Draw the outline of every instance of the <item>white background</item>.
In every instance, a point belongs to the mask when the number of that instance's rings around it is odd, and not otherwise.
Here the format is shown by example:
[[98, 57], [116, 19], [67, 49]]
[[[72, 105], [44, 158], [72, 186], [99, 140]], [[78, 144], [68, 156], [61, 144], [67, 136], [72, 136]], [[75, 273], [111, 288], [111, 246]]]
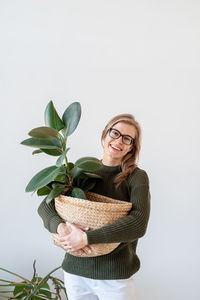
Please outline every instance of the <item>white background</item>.
[[25, 186], [35, 173], [55, 163], [55, 158], [42, 154], [31, 156], [31, 148], [20, 145], [21, 141], [27, 138], [29, 129], [44, 125], [44, 111], [48, 101], [53, 100], [57, 110], [61, 116], [67, 106], [74, 101], [79, 101], [82, 106], [82, 118], [76, 131], [69, 139], [69, 157], [72, 161], [83, 156], [95, 156], [101, 158], [102, 152], [100, 141], [101, 131], [109, 119], [118, 113], [132, 113], [140, 123], [143, 131], [142, 148], [139, 166], [147, 171], [150, 179], [152, 200], [151, 213], [147, 234], [138, 243], [138, 254], [141, 260], [141, 268], [135, 276], [135, 284], [137, 300], [199, 300], [199, 290], [200, 246], [199, 239], [200, 199], [198, 185], [200, 159], [199, 119], [200, 41], [200, 2], [196, 0], [174, 1], [144, 0], [138, 1], [120, 0], [76, 0], [70, 1], [34, 0], [0, 0], [0, 58], [1, 140], [1, 198], [0, 234], [1, 244], [0, 266], [14, 271], [31, 278], [33, 260], [37, 259], [37, 269], [41, 276], [62, 263], [63, 252], [52, 244], [50, 235], [43, 227], [42, 222], [36, 212], [41, 199], [34, 195], [25, 193]]

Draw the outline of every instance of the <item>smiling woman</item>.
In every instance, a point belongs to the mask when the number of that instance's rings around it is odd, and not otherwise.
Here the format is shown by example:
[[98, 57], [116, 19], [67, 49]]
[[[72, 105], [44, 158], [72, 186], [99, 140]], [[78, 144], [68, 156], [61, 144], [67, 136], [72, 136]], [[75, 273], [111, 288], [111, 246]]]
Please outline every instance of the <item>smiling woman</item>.
[[133, 144], [134, 138], [136, 134], [136, 130], [134, 126], [130, 124], [125, 123], [124, 121], [119, 121], [121, 122], [116, 123], [113, 128], [110, 128], [105, 138], [104, 139], [104, 150], [103, 163], [106, 165], [118, 165], [120, 164], [122, 159], [126, 154], [132, 150], [134, 146]]
[[[139, 154], [141, 146], [141, 129], [139, 124], [131, 114], [120, 114], [111, 119], [105, 127], [102, 133], [101, 139], [104, 150], [104, 154], [103, 158], [106, 165], [121, 165], [122, 171], [115, 179], [115, 183], [119, 184], [127, 178], [134, 170], [137, 166], [137, 162], [139, 158]], [[111, 155], [118, 152], [114, 150], [119, 150], [117, 155]], [[109, 135], [114, 141], [109, 140]], [[106, 142], [109, 144], [106, 149]], [[117, 145], [120, 146], [116, 149]]]
[[[135, 295], [133, 286], [134, 274], [140, 269], [140, 262], [136, 252], [138, 240], [145, 234], [149, 218], [150, 208], [150, 201], [149, 182], [147, 174], [144, 170], [138, 168], [137, 164], [140, 148], [141, 133], [140, 126], [131, 114], [121, 114], [110, 120], [103, 130], [101, 139], [104, 151], [102, 160], [103, 166], [95, 172], [103, 178], [93, 187], [92, 192], [113, 198], [132, 203], [132, 208], [128, 215], [110, 224], [97, 229], [91, 230], [70, 223], [58, 222], [58, 216], [53, 203], [49, 206], [43, 201], [38, 210], [47, 228], [51, 232], [57, 232], [60, 236], [60, 241], [62, 246], [66, 253], [62, 266], [64, 273], [67, 292], [69, 300], [80, 299], [95, 300], [99, 299], [104, 300], [115, 298], [117, 300], [135, 300]], [[109, 254], [93, 257], [77, 257], [69, 254], [74, 251], [81, 251], [86, 246], [90, 250], [90, 245], [97, 244], [106, 244], [109, 243], [120, 243], [118, 247]]]

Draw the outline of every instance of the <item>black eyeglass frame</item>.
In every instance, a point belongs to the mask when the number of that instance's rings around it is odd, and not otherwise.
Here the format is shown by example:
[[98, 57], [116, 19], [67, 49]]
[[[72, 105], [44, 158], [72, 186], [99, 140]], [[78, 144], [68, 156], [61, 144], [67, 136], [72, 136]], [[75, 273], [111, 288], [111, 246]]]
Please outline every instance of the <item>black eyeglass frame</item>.
[[[135, 143], [135, 139], [128, 135], [124, 135], [120, 133], [120, 131], [116, 129], [111, 127], [111, 129], [110, 127], [108, 131], [110, 136], [111, 137], [115, 139], [119, 139], [118, 138], [122, 137], [122, 142], [127, 145], [131, 145]], [[112, 130], [114, 130], [119, 133], [119, 136], [116, 138], [110, 135]], [[125, 143], [124, 141], [124, 137], [127, 137], [131, 139], [131, 143], [129, 144]]]

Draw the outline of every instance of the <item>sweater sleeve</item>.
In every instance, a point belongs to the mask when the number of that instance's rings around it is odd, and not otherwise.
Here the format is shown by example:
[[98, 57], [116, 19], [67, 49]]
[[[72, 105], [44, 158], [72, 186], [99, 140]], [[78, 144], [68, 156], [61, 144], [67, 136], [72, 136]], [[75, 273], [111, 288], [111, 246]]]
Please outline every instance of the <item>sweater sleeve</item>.
[[57, 233], [57, 228], [60, 223], [65, 222], [57, 213], [55, 208], [54, 201], [54, 200], [47, 204], [45, 200], [43, 200], [38, 208], [38, 213], [41, 218], [42, 218], [44, 225], [44, 226], [49, 232], [53, 233]]
[[150, 210], [150, 199], [149, 182], [148, 177], [145, 171], [141, 172], [136, 179], [134, 175], [129, 182], [130, 200], [133, 205], [132, 209], [128, 215], [110, 224], [97, 229], [86, 232], [88, 239], [88, 244], [104, 243], [127, 242], [133, 241], [143, 236], [146, 231], [149, 218]]

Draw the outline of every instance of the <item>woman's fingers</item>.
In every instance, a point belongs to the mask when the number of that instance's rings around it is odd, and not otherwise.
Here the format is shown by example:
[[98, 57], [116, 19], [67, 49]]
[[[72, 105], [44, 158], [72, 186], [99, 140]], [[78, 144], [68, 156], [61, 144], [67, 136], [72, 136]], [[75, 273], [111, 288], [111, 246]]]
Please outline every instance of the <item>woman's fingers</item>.
[[81, 249], [77, 251], [77, 254], [80, 255], [84, 254], [84, 251]]
[[86, 253], [91, 253], [91, 248], [88, 246], [86, 246], [83, 248]]
[[75, 227], [84, 231], [88, 231], [90, 228], [87, 226], [83, 226], [75, 224], [70, 222], [66, 222], [66, 224], [74, 224], [72, 225], [77, 226]]
[[84, 231], [88, 231], [89, 229], [89, 227], [87, 226], [78, 226], [79, 228], [80, 229]]
[[75, 252], [75, 251], [79, 254], [90, 254], [91, 252], [91, 248], [88, 246], [83, 247], [85, 248], [79, 249], [68, 246], [65, 246], [64, 248], [68, 253]]

